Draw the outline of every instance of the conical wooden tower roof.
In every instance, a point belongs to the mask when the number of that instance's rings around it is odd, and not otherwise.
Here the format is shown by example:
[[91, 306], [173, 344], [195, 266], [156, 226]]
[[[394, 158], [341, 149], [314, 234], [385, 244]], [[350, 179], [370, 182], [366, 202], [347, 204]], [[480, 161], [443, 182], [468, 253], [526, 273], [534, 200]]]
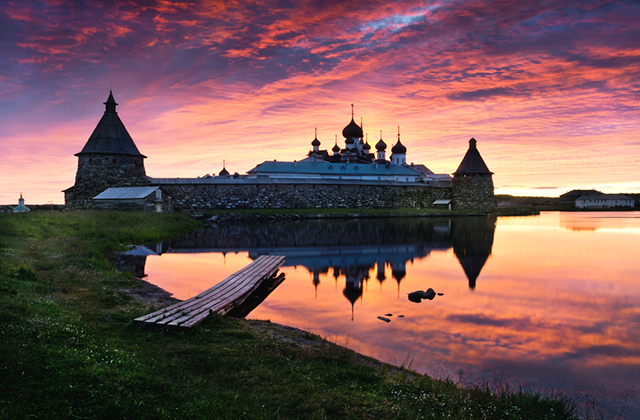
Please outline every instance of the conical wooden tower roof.
[[469, 141], [469, 148], [459, 166], [453, 175], [478, 174], [494, 174], [488, 168], [477, 149], [476, 145], [477, 141], [472, 137]]
[[129, 155], [147, 157], [140, 153], [127, 130], [117, 114], [116, 109], [117, 104], [115, 101], [111, 91], [105, 104], [106, 108], [101, 119], [83, 148], [76, 156], [87, 154], [110, 154]]

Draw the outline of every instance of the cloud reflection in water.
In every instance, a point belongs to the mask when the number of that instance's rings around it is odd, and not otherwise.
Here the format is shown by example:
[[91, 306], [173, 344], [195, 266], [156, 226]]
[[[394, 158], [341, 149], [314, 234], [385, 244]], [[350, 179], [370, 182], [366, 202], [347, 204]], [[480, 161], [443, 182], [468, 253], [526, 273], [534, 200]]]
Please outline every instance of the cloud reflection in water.
[[[594, 214], [543, 213], [540, 217], [510, 218], [472, 218], [345, 221], [341, 222], [278, 224], [252, 227], [232, 226], [198, 232], [164, 245], [162, 258], [148, 257], [146, 269], [151, 281], [164, 287], [162, 278], [177, 267], [191, 280], [206, 273], [200, 287], [210, 288], [213, 278], [222, 279], [262, 253], [286, 255], [286, 280], [249, 316], [306, 329], [389, 363], [401, 364], [410, 360], [413, 369], [430, 374], [445, 373], [454, 377], [461, 368], [470, 380], [503, 376], [523, 384], [563, 384], [563, 390], [591, 389], [606, 385], [613, 393], [631, 388], [640, 376], [640, 261], [637, 251], [637, 232], [640, 222], [632, 213], [609, 213], [599, 218]], [[408, 292], [430, 288], [445, 295], [418, 304], [407, 301]], [[391, 313], [389, 324], [376, 317]], [[190, 294], [200, 292], [189, 284]]]

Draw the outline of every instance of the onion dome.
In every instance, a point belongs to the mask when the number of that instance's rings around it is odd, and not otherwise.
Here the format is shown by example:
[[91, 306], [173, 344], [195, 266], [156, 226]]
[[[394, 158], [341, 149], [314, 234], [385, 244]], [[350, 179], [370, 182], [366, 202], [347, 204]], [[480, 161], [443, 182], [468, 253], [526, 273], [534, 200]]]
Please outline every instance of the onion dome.
[[387, 146], [385, 142], [381, 139], [380, 139], [375, 146], [377, 151], [382, 151], [386, 150]]
[[362, 138], [363, 136], [363, 130], [354, 120], [352, 116], [351, 122], [343, 129], [342, 134], [346, 139], [355, 138]]
[[337, 143], [333, 146], [332, 150], [335, 154], [336, 153], [340, 152], [341, 148], [337, 145]]
[[314, 139], [311, 143], [311, 145], [315, 147], [319, 147], [321, 144], [319, 140], [317, 138], [317, 127], [315, 130], [315, 135]]
[[363, 150], [370, 150], [371, 148], [370, 144], [369, 146], [368, 140], [363, 146]]
[[406, 154], [407, 149], [406, 148], [405, 146], [401, 144], [400, 139], [398, 139], [398, 142], [392, 147], [391, 152], [394, 154]]

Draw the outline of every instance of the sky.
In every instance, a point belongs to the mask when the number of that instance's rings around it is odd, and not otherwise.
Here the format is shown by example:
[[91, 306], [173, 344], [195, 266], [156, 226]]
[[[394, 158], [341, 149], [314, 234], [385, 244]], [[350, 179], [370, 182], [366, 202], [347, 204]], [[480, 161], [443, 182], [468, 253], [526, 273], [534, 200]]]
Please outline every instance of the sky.
[[382, 136], [389, 147], [397, 141], [398, 126], [407, 152], [407, 162], [423, 163], [436, 173], [454, 173], [473, 137], [493, 176], [497, 194], [556, 196], [574, 188], [595, 188], [605, 192], [640, 193], [640, 1], [559, 0], [379, 1], [292, 0], [238, 1], [128, 1], [0, 0], [0, 204], [16, 204], [21, 192], [27, 204], [64, 203], [63, 190], [74, 184], [78, 153], [85, 144], [102, 115], [110, 89], [119, 105], [117, 111], [145, 159], [146, 174], [152, 177], [196, 177], [220, 172], [224, 163], [230, 172], [244, 173], [265, 160], [302, 160], [310, 149], [316, 127], [322, 150], [331, 148], [351, 118], [351, 105], [372, 145]]

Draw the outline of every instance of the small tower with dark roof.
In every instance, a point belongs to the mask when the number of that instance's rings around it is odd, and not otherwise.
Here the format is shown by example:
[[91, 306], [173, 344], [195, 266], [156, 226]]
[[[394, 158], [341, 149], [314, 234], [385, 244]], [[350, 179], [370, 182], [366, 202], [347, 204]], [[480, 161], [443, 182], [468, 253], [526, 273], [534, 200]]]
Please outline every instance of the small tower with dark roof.
[[319, 148], [321, 144], [321, 143], [317, 138], [317, 127], [315, 130], [315, 135], [314, 139], [311, 143], [313, 150], [313, 152], [319, 152]]
[[368, 138], [367, 140], [363, 146], [362, 148], [365, 155], [369, 155], [370, 153], [371, 147], [369, 143], [368, 142]]
[[93, 197], [110, 187], [144, 186], [149, 184], [145, 171], [144, 164], [145, 156], [140, 153], [117, 113], [116, 108], [117, 104], [111, 91], [105, 104], [105, 111], [101, 119], [81, 151], [75, 155], [78, 159], [78, 167], [74, 186], [65, 191], [65, 206], [75, 208], [91, 208], [93, 204]]
[[380, 132], [380, 140], [376, 143], [375, 147], [377, 151], [376, 156], [376, 162], [379, 163], [386, 163], [385, 155], [387, 146], [385, 142], [383, 141], [382, 136], [382, 129]]
[[335, 143], [332, 149], [333, 155], [334, 156], [339, 156], [340, 154], [341, 149], [337, 144], [337, 136], [336, 134]]
[[406, 165], [406, 154], [407, 150], [405, 146], [401, 144], [400, 137], [400, 127], [398, 127], [398, 140], [396, 144], [392, 147], [391, 151], [392, 153], [391, 158], [391, 162], [396, 165]]
[[489, 211], [494, 211], [497, 207], [494, 192], [494, 187], [492, 179], [493, 172], [489, 170], [477, 148], [477, 142], [473, 137], [469, 141], [469, 148], [460, 164], [458, 168], [453, 174], [453, 204], [455, 209], [471, 209]]
[[361, 127], [354, 121], [354, 117], [353, 104], [352, 105], [352, 117], [350, 123], [343, 129], [342, 134], [345, 139], [346, 149], [353, 149], [357, 147], [357, 142], [364, 137], [363, 132]]
[[227, 161], [223, 160], [223, 167], [221, 171], [219, 172], [218, 176], [221, 177], [229, 177], [230, 175], [230, 174], [226, 168], [226, 162]]

